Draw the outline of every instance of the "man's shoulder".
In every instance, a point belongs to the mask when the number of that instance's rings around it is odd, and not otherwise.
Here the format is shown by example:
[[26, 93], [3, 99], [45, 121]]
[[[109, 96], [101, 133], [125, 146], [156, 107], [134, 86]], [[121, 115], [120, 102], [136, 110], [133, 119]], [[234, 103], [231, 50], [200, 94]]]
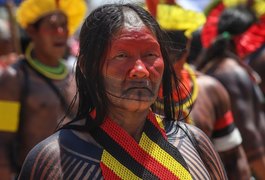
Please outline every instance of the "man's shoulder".
[[208, 75], [200, 75], [202, 76], [198, 77], [197, 81], [199, 88], [200, 93], [202, 93], [197, 97], [199, 98], [203, 98], [202, 101], [203, 102], [208, 100], [209, 101], [213, 104], [214, 108], [216, 108], [220, 110], [220, 107], [226, 108], [224, 110], [225, 113], [230, 105], [230, 102], [227, 90], [221, 82], [215, 78]]
[[22, 84], [23, 86], [23, 74], [21, 70], [20, 69], [18, 62], [4, 69], [0, 72], [0, 99], [10, 99], [11, 96], [13, 100], [13, 97], [17, 97], [18, 99], [19, 93], [19, 89], [20, 91]]
[[[81, 138], [71, 130], [69, 129], [63, 129], [58, 131], [39, 143], [31, 150], [28, 156], [29, 158], [33, 158], [35, 160], [39, 160], [34, 158], [38, 157], [42, 159], [47, 157], [47, 153], [56, 158], [57, 158], [63, 154], [67, 154], [68, 155], [83, 158], [81, 157], [90, 156], [95, 156], [95, 162], [99, 162], [96, 158], [100, 158], [101, 153], [102, 149], [94, 143], [87, 138], [86, 139], [82, 138]], [[89, 148], [89, 152], [87, 151]]]
[[221, 87], [223, 90], [223, 87], [221, 83], [215, 78], [212, 76], [204, 74], [199, 74], [201, 75], [197, 76], [197, 82], [199, 86], [199, 88], [207, 91], [216, 91], [220, 89]]
[[225, 79], [229, 81], [236, 81], [249, 79], [249, 75], [247, 70], [246, 67], [245, 67], [235, 60], [230, 58], [226, 58], [223, 62], [219, 64], [217, 68], [212, 74], [212, 75], [218, 79], [222, 79], [225, 80]]
[[58, 155], [59, 151], [59, 147], [60, 147], [58, 139], [59, 137], [59, 132], [56, 133], [50, 136], [44, 140], [39, 143], [35, 146], [31, 150], [27, 156], [25, 162], [32, 162], [43, 161], [45, 157], [43, 153], [45, 152], [45, 154], [53, 154], [54, 157]]
[[[75, 135], [72, 130], [63, 129], [50, 136], [38, 144], [30, 151], [25, 160], [20, 174], [20, 178], [30, 178], [38, 177], [45, 173], [48, 178], [55, 173], [62, 175], [69, 170], [65, 168], [71, 163], [75, 168], [81, 164], [91, 167], [98, 167], [99, 170], [99, 164], [102, 153], [102, 149], [90, 142], [82, 139]], [[65, 166], [62, 165], [65, 164]]]

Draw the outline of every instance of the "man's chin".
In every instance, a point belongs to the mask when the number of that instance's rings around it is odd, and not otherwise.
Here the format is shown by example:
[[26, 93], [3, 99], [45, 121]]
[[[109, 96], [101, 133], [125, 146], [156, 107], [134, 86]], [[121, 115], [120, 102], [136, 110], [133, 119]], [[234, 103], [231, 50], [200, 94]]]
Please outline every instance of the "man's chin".
[[153, 101], [143, 101], [129, 100], [131, 101], [127, 101], [122, 103], [118, 105], [121, 109], [131, 112], [139, 112], [143, 111], [148, 110], [153, 103]]
[[144, 105], [143, 104], [139, 105], [135, 106], [137, 105], [127, 106], [122, 107], [123, 109], [129, 112], [142, 112], [148, 110], [149, 110], [150, 106], [148, 105]]
[[137, 111], [143, 111], [150, 108], [150, 107], [154, 102], [156, 98], [148, 96], [142, 97], [131, 96], [121, 97], [110, 95], [108, 97], [110, 101], [113, 105], [122, 109], [134, 112]]

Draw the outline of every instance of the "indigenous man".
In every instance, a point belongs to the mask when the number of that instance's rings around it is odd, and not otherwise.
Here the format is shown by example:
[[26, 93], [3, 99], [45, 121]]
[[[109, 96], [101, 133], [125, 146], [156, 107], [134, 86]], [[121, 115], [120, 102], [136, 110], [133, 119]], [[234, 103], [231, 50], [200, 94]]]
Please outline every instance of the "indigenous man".
[[[75, 119], [62, 127], [59, 131], [34, 147], [25, 160], [20, 176], [21, 179], [108, 179], [181, 179], [185, 180], [198, 179], [227, 179], [221, 162], [210, 141], [205, 134], [196, 127], [175, 121], [174, 107], [171, 101], [172, 93], [177, 87], [173, 85], [171, 80], [175, 74], [167, 54], [167, 47], [164, 43], [164, 34], [155, 20], [149, 13], [139, 6], [128, 4], [108, 4], [98, 8], [90, 14], [81, 28], [80, 38], [80, 50], [76, 70], [76, 78], [79, 97], [79, 109]], [[152, 112], [150, 107], [156, 100], [161, 81], [162, 81], [166, 98], [164, 105], [169, 106], [165, 111], [165, 118], [161, 119]]]
[[255, 29], [256, 16], [254, 12], [246, 6], [235, 6], [230, 8], [226, 8], [223, 2], [215, 4], [208, 15], [207, 21], [202, 30], [202, 43], [205, 49], [196, 63], [197, 69], [216, 78], [221, 82], [228, 92], [231, 100], [232, 110], [236, 125], [241, 133], [243, 139], [242, 144], [245, 150], [253, 175], [258, 179], [264, 179], [265, 175], [265, 138], [264, 134], [265, 130], [265, 123], [264, 114], [261, 108], [259, 92], [260, 92], [257, 82], [259, 80], [250, 67], [243, 63], [241, 58], [245, 55], [247, 49], [243, 46], [247, 41], [244, 40], [244, 33], [251, 29], [253, 24]]
[[[83, 18], [86, 10], [86, 3], [82, 0], [77, 0], [73, 1], [69, 0], [46, 0], [42, 1], [36, 0], [26, 0], [22, 2], [17, 10], [17, 20], [20, 26], [25, 29], [28, 35], [31, 39], [31, 44], [27, 47], [25, 58], [21, 59], [11, 67], [9, 67], [0, 75], [0, 175], [1, 179], [10, 179], [12, 174], [18, 172], [26, 155], [33, 146], [54, 132], [60, 119], [64, 116], [73, 97], [75, 92], [75, 85], [72, 75], [65, 65], [62, 58], [64, 55], [66, 48], [68, 36], [73, 34]], [[72, 112], [66, 114], [70, 116]]]

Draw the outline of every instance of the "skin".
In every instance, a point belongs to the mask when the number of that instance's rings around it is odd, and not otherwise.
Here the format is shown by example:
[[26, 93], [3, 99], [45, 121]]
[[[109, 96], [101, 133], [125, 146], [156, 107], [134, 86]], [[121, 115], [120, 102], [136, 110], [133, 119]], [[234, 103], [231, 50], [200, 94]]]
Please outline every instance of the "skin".
[[[15, 53], [14, 47], [11, 36], [8, 36], [6, 37], [2, 35], [0, 35], [0, 70], [13, 63], [16, 62], [17, 58], [17, 53]], [[5, 27], [1, 27], [1, 29], [0, 31], [10, 31], [10, 29], [5, 29]], [[3, 24], [1, 23], [0, 23], [1, 25]]]
[[241, 66], [234, 60], [230, 58], [225, 58], [218, 64], [212, 68], [209, 74], [217, 78], [224, 86], [228, 92], [231, 99], [231, 105], [234, 118], [235, 122], [241, 133], [243, 140], [242, 144], [246, 153], [252, 171], [257, 178], [261, 179], [265, 177], [265, 171], [264, 173], [265, 166], [264, 143], [264, 138], [262, 134], [265, 130], [263, 125], [264, 117], [258, 105], [259, 103], [255, 94], [253, 94], [253, 83], [250, 79], [245, 69]]
[[[197, 81], [199, 88], [199, 94], [191, 112], [191, 118], [195, 121], [195, 125], [204, 131], [210, 138], [214, 130], [214, 126], [217, 119], [222, 117], [222, 116], [230, 107], [230, 102], [229, 97], [226, 91], [222, 85], [217, 81], [209, 76], [201, 74], [197, 76]], [[219, 154], [226, 169], [227, 174], [229, 179], [250, 179], [250, 169], [247, 160], [246, 155], [241, 144], [225, 151], [219, 152]], [[230, 160], [233, 159], [233, 161]]]
[[59, 12], [58, 12], [51, 14], [44, 18], [41, 23], [38, 29], [34, 28], [31, 24], [26, 30], [27, 32], [32, 40], [32, 41], [34, 45], [34, 55], [38, 60], [44, 64], [51, 66], [56, 66], [58, 65], [58, 61], [64, 54], [66, 50], [67, 46], [68, 33], [67, 24], [67, 19], [65, 15]]
[[[60, 100], [50, 87], [31, 70], [27, 67], [30, 79], [29, 88], [29, 93], [27, 96], [25, 104], [25, 121], [22, 129], [20, 129], [20, 137], [21, 141], [20, 146], [16, 148], [17, 152], [17, 160], [20, 166], [21, 166], [28, 152], [33, 146], [53, 133], [57, 126], [58, 122], [63, 116], [65, 113], [64, 109], [61, 107]], [[33, 53], [33, 57], [36, 58], [46, 65], [54, 66], [58, 64], [58, 60], [63, 56], [66, 47], [67, 31], [66, 27], [67, 21], [64, 15], [56, 13], [44, 18], [40, 25], [39, 29], [36, 29], [32, 26], [28, 27], [27, 31], [31, 37], [34, 45]], [[0, 77], [0, 101], [12, 101], [19, 102], [22, 84], [24, 75], [19, 68], [9, 67], [3, 71]], [[0, 131], [0, 162], [1, 166], [0, 173], [1, 179], [10, 179], [15, 170], [12, 169], [9, 157], [11, 143], [15, 141], [16, 133], [10, 132], [4, 132]], [[65, 98], [66, 102], [70, 103], [75, 93], [75, 84], [71, 75], [64, 80], [52, 81], [59, 88], [61, 93]]]
[[[142, 23], [140, 19], [138, 23], [131, 23], [128, 18], [125, 22], [123, 28], [115, 34], [110, 44], [103, 67], [102, 73], [104, 78], [106, 91], [110, 102], [108, 109], [108, 117], [126, 131], [134, 140], [138, 142], [142, 134], [144, 124], [151, 105], [155, 101], [163, 74], [164, 64], [159, 45], [154, 35]], [[69, 139], [60, 134], [61, 130], [58, 137], [58, 133], [52, 136], [44, 142], [40, 143], [32, 150], [28, 156], [20, 175], [21, 178], [28, 177], [41, 176], [50, 179], [63, 178], [64, 174], [71, 173], [71, 178], [78, 178], [82, 172], [75, 170], [80, 169], [79, 164], [90, 160], [88, 164], [91, 172], [100, 170], [91, 166], [100, 159], [92, 160], [94, 153], [88, 150], [83, 155], [80, 148], [73, 150], [76, 147], [88, 145], [94, 147], [102, 147], [95, 142], [87, 132], [73, 131], [78, 138], [83, 140], [83, 142], [77, 141], [71, 142], [68, 147], [71, 151], [65, 157], [63, 150], [64, 145], [61, 140], [64, 138]], [[195, 134], [198, 141], [200, 141], [200, 147], [205, 155], [205, 160], [209, 166], [209, 170], [205, 172], [205, 168], [202, 164], [199, 169], [193, 170], [199, 172], [210, 173], [209, 177], [220, 179], [226, 179], [225, 173], [218, 155], [213, 149], [211, 143], [205, 134], [194, 127], [190, 127]], [[179, 149], [187, 158], [190, 154], [185, 152], [185, 147], [182, 149], [182, 145], [187, 143], [192, 146], [191, 142], [188, 137], [184, 138], [175, 137], [172, 143], [176, 147], [180, 146]], [[62, 165], [64, 162], [64, 158], [81, 155], [78, 162], [73, 165], [70, 171], [65, 169]], [[203, 161], [196, 155], [192, 159], [196, 162]], [[42, 167], [34, 166], [34, 164], [39, 162], [42, 162]], [[52, 169], [50, 168], [54, 158], [57, 159]], [[41, 155], [44, 151], [48, 153], [47, 155]], [[130, 16], [125, 12], [125, 18]], [[89, 159], [87, 156], [91, 156]], [[196, 149], [194, 152], [196, 154]]]
[[[112, 46], [110, 50], [107, 54], [107, 59], [103, 70], [103, 74], [105, 78], [105, 84], [107, 93], [110, 100], [110, 112], [109, 116], [116, 122], [129, 131], [130, 134], [138, 139], [140, 137], [139, 130], [142, 129], [143, 123], [148, 112], [151, 104], [155, 101], [162, 76], [164, 65], [160, 50], [160, 47], [156, 40], [148, 29], [144, 27], [134, 29], [126, 26], [112, 42]], [[135, 122], [135, 119], [140, 119], [140, 122]], [[147, 41], [144, 45], [139, 42]], [[139, 45], [139, 48], [132, 48]], [[123, 122], [125, 118], [127, 122]]]
[[[125, 25], [118, 35], [113, 39], [109, 53], [107, 55], [107, 61], [104, 67], [109, 67], [103, 69], [103, 75], [105, 76], [106, 88], [110, 102], [110, 109], [109, 117], [123, 128], [137, 141], [140, 139], [144, 122], [147, 114], [151, 105], [156, 99], [163, 71], [163, 61], [159, 47], [159, 46], [152, 34], [147, 28], [138, 28], [138, 26], [134, 28], [129, 28]], [[215, 172], [213, 167], [218, 165], [218, 155], [213, 154], [217, 160], [215, 165], [208, 165], [212, 167], [208, 169], [212, 177], [217, 176], [218, 173], [222, 174], [222, 172]], [[184, 143], [182, 140], [176, 139], [175, 146]], [[197, 139], [203, 140], [205, 135]], [[150, 83], [146, 83], [146, 79], [150, 81]], [[195, 133], [200, 136], [200, 132]], [[222, 170], [222, 166], [217, 169]], [[183, 140], [183, 141], [187, 141], [187, 139]]]
[[[265, 73], [264, 69], [265, 63], [265, 50], [262, 50], [256, 57], [256, 58], [251, 60], [249, 63], [249, 64], [253, 69], [256, 73], [257, 72], [261, 79], [261, 83], [260, 81], [259, 86], [264, 96], [265, 94]], [[265, 113], [265, 106], [263, 102], [263, 106], [262, 108]]]
[[[210, 139], [214, 131], [214, 127], [218, 119], [222, 118], [227, 111], [231, 110], [231, 106], [229, 96], [226, 90], [220, 82], [210, 76], [201, 73], [195, 70], [196, 81], [199, 90], [197, 98], [192, 107], [190, 114], [191, 119], [194, 121], [196, 127], [200, 128]], [[240, 145], [222, 152], [218, 152], [221, 158], [226, 170], [229, 179], [250, 179], [250, 170], [244, 150], [241, 144]], [[182, 55], [181, 59], [175, 61], [175, 71], [181, 78], [182, 74], [182, 70], [187, 58], [188, 51]], [[189, 48], [189, 42], [186, 47]], [[233, 161], [230, 160], [233, 159]]]
[[0, 70], [1, 70], [7, 67], [7, 66], [16, 62], [18, 57], [17, 53], [15, 53], [13, 48], [11, 39], [0, 39]]
[[[264, 97], [265, 93], [265, 80], [264, 82], [265, 76], [264, 68], [265, 64], [265, 50], [263, 49], [256, 57], [249, 62], [249, 64], [253, 69], [259, 75], [261, 79], [261, 82], [258, 84], [263, 95]], [[254, 166], [258, 168], [257, 172], [260, 172], [261, 174], [257, 176], [261, 177], [265, 177], [265, 174], [262, 174], [264, 171], [262, 167], [264, 167], [263, 162], [264, 161], [256, 161], [252, 163], [256, 165]], [[264, 132], [265, 127], [265, 123], [260, 122], [258, 126], [259, 130], [262, 135], [262, 137], [265, 137], [265, 130]], [[265, 106], [263, 101], [261, 104], [262, 111], [265, 112]], [[264, 153], [263, 156], [264, 158]], [[263, 139], [264, 141], [264, 138]]]

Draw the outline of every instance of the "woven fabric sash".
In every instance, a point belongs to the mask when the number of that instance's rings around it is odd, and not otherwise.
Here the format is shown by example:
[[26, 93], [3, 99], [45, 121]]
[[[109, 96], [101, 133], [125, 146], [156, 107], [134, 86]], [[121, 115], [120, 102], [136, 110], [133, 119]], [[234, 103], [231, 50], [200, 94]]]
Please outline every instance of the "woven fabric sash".
[[102, 125], [91, 133], [92, 135], [104, 148], [101, 159], [100, 165], [102, 170], [102, 174], [105, 179], [183, 179], [187, 180], [192, 179], [191, 175], [189, 172], [186, 162], [178, 150], [166, 140], [166, 135], [164, 129], [160, 127], [154, 114], [150, 113], [145, 124], [142, 136], [140, 140], [139, 144], [124, 130], [111, 120], [107, 118]]

